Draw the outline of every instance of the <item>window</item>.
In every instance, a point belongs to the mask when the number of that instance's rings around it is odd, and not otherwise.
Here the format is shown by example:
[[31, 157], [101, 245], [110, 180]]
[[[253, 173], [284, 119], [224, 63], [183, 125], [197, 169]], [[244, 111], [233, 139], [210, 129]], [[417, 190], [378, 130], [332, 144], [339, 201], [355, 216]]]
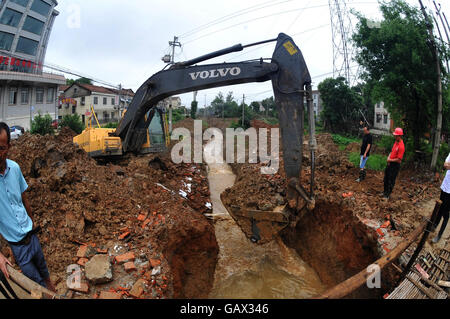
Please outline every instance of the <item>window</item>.
[[21, 104], [28, 104], [29, 102], [29, 88], [22, 88], [21, 91]]
[[94, 97], [94, 104], [97, 105], [98, 103], [98, 97]]
[[74, 105], [72, 105], [72, 114], [75, 114], [76, 112], [76, 106]]
[[12, 0], [10, 1], [18, 4], [24, 7], [27, 7], [29, 2], [29, 0]]
[[36, 103], [43, 103], [44, 97], [44, 89], [42, 88], [37, 88], [36, 91]]
[[388, 115], [386, 114], [384, 114], [383, 119], [383, 123], [386, 124], [388, 123]]
[[19, 12], [8, 8], [6, 8], [0, 20], [0, 23], [3, 24], [8, 25], [13, 27], [17, 27], [18, 26], [22, 16], [22, 13]]
[[44, 16], [47, 16], [51, 8], [51, 5], [41, 0], [34, 0], [33, 5], [32, 3], [31, 10], [32, 10]]
[[16, 51], [19, 52], [35, 56], [37, 52], [38, 42], [27, 38], [21, 37], [20, 36], [17, 46]]
[[115, 99], [113, 98], [111, 98], [111, 105], [115, 105]]
[[48, 88], [47, 91], [47, 103], [52, 103], [54, 100], [54, 88]]
[[17, 102], [17, 88], [15, 88], [11, 87], [9, 90], [9, 104], [11, 105], [15, 105]]
[[14, 35], [9, 33], [1, 32], [0, 33], [0, 49], [6, 50], [10, 50], [14, 37]]
[[81, 105], [84, 106], [85, 104], [85, 97], [81, 97]]
[[105, 96], [103, 99], [103, 105], [106, 105], [107, 103], [107, 99]]
[[27, 17], [24, 24], [22, 29], [38, 35], [41, 35], [45, 23], [41, 21], [36, 19], [29, 16], [27, 16]]
[[382, 115], [380, 114], [376, 114], [376, 121], [377, 123], [381, 123], [382, 117]]

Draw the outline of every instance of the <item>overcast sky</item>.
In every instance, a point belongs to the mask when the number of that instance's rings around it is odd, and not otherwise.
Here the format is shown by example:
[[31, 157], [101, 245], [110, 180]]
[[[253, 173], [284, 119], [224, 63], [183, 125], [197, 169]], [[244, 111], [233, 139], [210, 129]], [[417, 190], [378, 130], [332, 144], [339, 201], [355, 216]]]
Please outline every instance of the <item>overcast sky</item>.
[[[58, 0], [59, 4], [56, 8], [60, 13], [55, 22], [50, 38], [45, 62], [64, 67], [115, 85], [121, 84], [124, 88], [131, 88], [135, 91], [151, 76], [162, 69], [165, 65], [161, 58], [170, 52], [169, 43], [176, 35], [183, 46], [176, 49], [175, 62], [186, 60], [239, 43], [247, 44], [276, 37], [281, 31], [293, 37], [303, 54], [313, 79], [314, 88], [325, 78], [333, 75], [333, 56], [330, 14], [327, 0], [228, 0], [224, 1], [214, 0], [126, 0]], [[239, 104], [245, 94], [247, 103], [256, 100], [260, 100], [273, 95], [270, 82], [256, 83], [205, 90], [198, 93], [199, 108], [210, 103], [219, 91], [226, 93], [232, 90]], [[252, 48], [208, 61], [207, 63], [234, 62], [263, 57], [268, 58], [272, 56], [275, 44]], [[378, 4], [376, 0], [348, 0], [349, 7], [354, 8], [373, 20], [380, 20], [381, 16], [378, 11]], [[439, 0], [447, 17], [450, 18], [449, 0]], [[181, 95], [183, 104], [189, 106], [193, 98], [193, 93]], [[431, 6], [431, 0], [423, 0], [424, 5]], [[417, 5], [419, 1], [407, 0], [412, 4]], [[65, 76], [69, 78], [77, 78], [71, 75]]]

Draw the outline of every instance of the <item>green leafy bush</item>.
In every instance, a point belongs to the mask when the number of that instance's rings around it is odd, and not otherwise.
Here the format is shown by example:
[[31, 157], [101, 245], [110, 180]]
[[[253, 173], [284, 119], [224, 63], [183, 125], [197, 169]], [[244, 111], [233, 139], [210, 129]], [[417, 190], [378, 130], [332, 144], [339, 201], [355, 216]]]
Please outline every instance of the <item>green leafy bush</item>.
[[71, 115], [67, 115], [63, 117], [60, 123], [60, 127], [68, 127], [78, 134], [82, 133], [84, 126], [80, 117], [78, 114], [73, 114]]
[[31, 134], [35, 134], [44, 135], [48, 134], [53, 135], [54, 131], [52, 125], [52, 118], [49, 114], [45, 114], [43, 117], [39, 112], [38, 115], [36, 115], [32, 121], [31, 126]]
[[112, 123], [108, 123], [102, 126], [104, 128], [108, 128], [113, 129], [117, 128], [119, 123], [117, 122], [110, 122]]

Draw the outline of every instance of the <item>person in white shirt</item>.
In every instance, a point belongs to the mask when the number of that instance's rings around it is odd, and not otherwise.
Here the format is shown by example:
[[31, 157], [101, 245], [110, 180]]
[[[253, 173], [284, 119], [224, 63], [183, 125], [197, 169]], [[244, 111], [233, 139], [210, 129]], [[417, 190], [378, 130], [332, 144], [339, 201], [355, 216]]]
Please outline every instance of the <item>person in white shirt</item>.
[[439, 223], [442, 217], [443, 218], [443, 222], [439, 232], [437, 236], [431, 241], [436, 244], [441, 238], [444, 231], [447, 225], [449, 217], [450, 205], [450, 152], [445, 161], [444, 166], [446, 170], [446, 175], [443, 182], [441, 186], [441, 194], [440, 199], [442, 202], [434, 227], [435, 229]]

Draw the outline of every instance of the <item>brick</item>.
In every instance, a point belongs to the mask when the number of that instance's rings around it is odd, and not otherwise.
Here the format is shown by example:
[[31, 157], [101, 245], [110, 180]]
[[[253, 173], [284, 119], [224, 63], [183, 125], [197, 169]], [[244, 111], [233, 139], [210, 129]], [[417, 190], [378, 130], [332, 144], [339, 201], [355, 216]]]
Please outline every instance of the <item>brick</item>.
[[136, 298], [140, 298], [144, 291], [144, 286], [145, 288], [146, 281], [142, 279], [140, 279], [136, 281], [129, 293], [132, 296]]
[[129, 272], [134, 271], [138, 270], [137, 269], [134, 263], [134, 262], [131, 261], [124, 264], [125, 271]]
[[99, 299], [121, 299], [121, 294], [116, 293], [114, 292], [106, 291], [102, 291], [100, 294]]
[[80, 246], [77, 253], [77, 257], [81, 258], [86, 257], [88, 247], [89, 246], [84, 245]]
[[150, 259], [150, 263], [153, 269], [154, 268], [155, 268], [161, 264], [161, 261], [157, 259]]
[[116, 256], [115, 259], [117, 263], [122, 264], [130, 261], [134, 261], [135, 260], [135, 256], [133, 252], [128, 252], [128, 253]]
[[80, 287], [72, 287], [71, 289], [75, 291], [87, 294], [89, 291], [89, 285], [86, 283], [84, 282], [80, 284]]
[[151, 221], [151, 219], [147, 219], [143, 222], [142, 227], [143, 228], [145, 228]]
[[119, 237], [120, 240], [122, 240], [131, 234], [130, 233], [129, 231], [126, 232], [122, 233]]
[[144, 221], [147, 217], [148, 214], [147, 213], [145, 214], [140, 214], [137, 219], [139, 220], [137, 221]]
[[90, 260], [86, 258], [80, 258], [77, 263], [77, 264], [81, 266], [85, 266], [85, 264]]
[[79, 258], [89, 258], [95, 255], [96, 253], [96, 249], [90, 246], [84, 245], [83, 245], [78, 249], [77, 256]]

